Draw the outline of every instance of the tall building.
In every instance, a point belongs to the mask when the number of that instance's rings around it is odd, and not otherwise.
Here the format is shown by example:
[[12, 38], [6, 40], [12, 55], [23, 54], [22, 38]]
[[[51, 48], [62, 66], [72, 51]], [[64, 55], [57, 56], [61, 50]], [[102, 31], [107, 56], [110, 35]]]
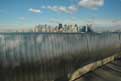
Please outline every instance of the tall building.
[[67, 32], [68, 28], [68, 25], [66, 23], [64, 26], [64, 32]]
[[86, 26], [83, 26], [81, 30], [81, 32], [86, 32]]
[[80, 32], [91, 33], [89, 32], [94, 32], [92, 28], [90, 27], [93, 25], [85, 25], [87, 26], [83, 26], [81, 30], [80, 28]]
[[60, 24], [59, 23], [58, 32], [63, 32], [63, 26], [64, 25]]
[[63, 28], [63, 25], [61, 24], [59, 24], [58, 28], [59, 30]]
[[87, 32], [94, 32], [91, 27], [91, 25], [87, 25]]
[[74, 32], [78, 32], [78, 25], [76, 23], [74, 26]]

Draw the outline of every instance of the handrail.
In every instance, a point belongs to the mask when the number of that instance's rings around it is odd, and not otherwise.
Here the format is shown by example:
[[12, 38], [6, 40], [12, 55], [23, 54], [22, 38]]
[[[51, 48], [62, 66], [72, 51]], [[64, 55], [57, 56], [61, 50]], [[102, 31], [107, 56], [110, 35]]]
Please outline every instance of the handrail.
[[96, 69], [105, 65], [116, 60], [116, 58], [120, 57], [121, 55], [121, 53], [117, 53], [119, 54], [116, 54], [112, 56], [106, 58], [102, 60], [97, 61], [84, 66], [76, 70], [71, 76], [69, 81], [76, 81], [82, 77], [84, 75], [85, 75], [90, 72], [96, 70]]

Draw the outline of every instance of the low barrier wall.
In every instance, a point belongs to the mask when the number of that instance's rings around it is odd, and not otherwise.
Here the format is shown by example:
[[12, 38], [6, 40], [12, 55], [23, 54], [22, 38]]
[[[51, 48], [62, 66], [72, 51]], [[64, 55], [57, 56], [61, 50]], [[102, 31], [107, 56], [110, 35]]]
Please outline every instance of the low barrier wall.
[[61, 77], [66, 76], [72, 73], [77, 69], [85, 65], [105, 58], [111, 56], [116, 53], [119, 53], [121, 48], [121, 34], [119, 33], [99, 33], [101, 34], [93, 33], [0, 33], [0, 80], [3, 81], [49, 81], [54, 80]]

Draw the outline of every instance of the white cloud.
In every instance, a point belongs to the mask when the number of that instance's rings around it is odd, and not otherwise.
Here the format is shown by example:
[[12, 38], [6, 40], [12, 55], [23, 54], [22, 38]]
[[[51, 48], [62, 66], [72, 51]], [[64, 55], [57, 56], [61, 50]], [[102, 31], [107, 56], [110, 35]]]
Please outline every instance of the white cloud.
[[78, 10], [78, 7], [74, 6], [70, 6], [69, 5], [68, 10], [73, 12]]
[[[47, 6], [47, 9], [54, 11], [58, 12], [56, 11], [58, 11], [58, 7], [56, 6]], [[45, 6], [45, 8], [46, 8], [46, 7]]]
[[82, 7], [92, 9], [96, 9], [103, 6], [104, 4], [104, 0], [82, 0], [79, 2], [79, 6]]
[[35, 9], [31, 8], [27, 10], [31, 11], [33, 13], [41, 13], [41, 10], [39, 9]]
[[77, 7], [75, 6], [67, 6], [69, 7], [63, 6], [48, 6], [46, 7], [41, 7], [44, 8], [49, 9], [49, 10], [57, 12], [69, 13], [73, 13], [73, 12], [77, 11]]
[[71, 14], [77, 11], [81, 8], [85, 8], [94, 9], [98, 9], [98, 8], [103, 6], [104, 4], [104, 0], [81, 0], [76, 4], [68, 6], [44, 6], [40, 7], [43, 9], [47, 9], [55, 12], [61, 12]]

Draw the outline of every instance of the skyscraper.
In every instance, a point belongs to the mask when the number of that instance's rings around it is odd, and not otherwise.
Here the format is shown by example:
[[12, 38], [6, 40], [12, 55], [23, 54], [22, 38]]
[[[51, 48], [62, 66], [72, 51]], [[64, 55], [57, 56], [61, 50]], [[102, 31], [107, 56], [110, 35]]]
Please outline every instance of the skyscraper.
[[86, 32], [86, 26], [83, 26], [81, 30], [81, 32]]
[[87, 25], [87, 32], [93, 32], [93, 31], [91, 27], [91, 25]]
[[59, 24], [58, 30], [62, 29], [63, 27], [63, 25], [61, 24]]

